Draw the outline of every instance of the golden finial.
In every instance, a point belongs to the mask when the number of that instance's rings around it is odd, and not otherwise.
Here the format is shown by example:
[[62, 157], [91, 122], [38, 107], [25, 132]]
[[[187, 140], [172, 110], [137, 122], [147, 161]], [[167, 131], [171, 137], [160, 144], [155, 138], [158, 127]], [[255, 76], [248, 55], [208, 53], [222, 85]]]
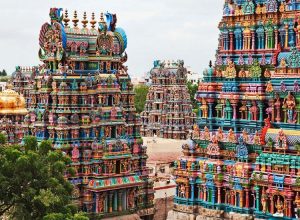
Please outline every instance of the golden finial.
[[87, 18], [86, 13], [85, 11], [83, 15], [83, 20], [81, 21], [83, 25], [83, 28], [86, 28], [88, 21], [86, 18]]
[[70, 20], [68, 17], [68, 11], [66, 8], [65, 13], [63, 21], [64, 21], [64, 26], [67, 27], [68, 27], [68, 23]]
[[96, 20], [95, 19], [95, 15], [93, 11], [91, 21], [90, 22], [92, 30], [93, 29], [95, 28]]
[[74, 24], [74, 27], [77, 28], [77, 24], [79, 20], [77, 17], [77, 12], [75, 9], [74, 14], [74, 16], [72, 20]]

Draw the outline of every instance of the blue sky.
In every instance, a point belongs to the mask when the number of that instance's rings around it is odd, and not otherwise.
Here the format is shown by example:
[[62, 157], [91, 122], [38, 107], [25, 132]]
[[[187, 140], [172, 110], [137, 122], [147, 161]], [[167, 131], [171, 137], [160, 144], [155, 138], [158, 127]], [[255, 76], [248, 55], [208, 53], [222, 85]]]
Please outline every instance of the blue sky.
[[39, 64], [38, 55], [38, 43], [39, 31], [42, 24], [50, 21], [48, 16], [50, 7], [60, 7], [69, 9], [69, 17], [73, 18], [73, 11], [77, 9], [79, 19], [82, 19], [83, 12], [86, 11], [89, 19], [94, 11], [98, 20], [101, 12], [109, 11], [117, 14], [118, 20], [117, 26], [122, 27], [126, 31], [128, 39], [127, 53], [129, 58], [127, 64], [129, 68], [129, 73], [133, 76], [139, 76], [150, 70], [154, 59], [184, 59], [186, 65], [191, 67], [193, 71], [201, 73], [207, 66], [210, 59], [214, 59], [215, 51], [217, 48], [218, 31], [217, 26], [222, 16], [222, 11], [223, 1], [219, 0], [71, 0], [9, 0], [1, 1], [0, 16], [0, 25], [1, 29], [0, 40], [0, 69], [5, 69], [11, 73], [17, 65], [28, 66]]

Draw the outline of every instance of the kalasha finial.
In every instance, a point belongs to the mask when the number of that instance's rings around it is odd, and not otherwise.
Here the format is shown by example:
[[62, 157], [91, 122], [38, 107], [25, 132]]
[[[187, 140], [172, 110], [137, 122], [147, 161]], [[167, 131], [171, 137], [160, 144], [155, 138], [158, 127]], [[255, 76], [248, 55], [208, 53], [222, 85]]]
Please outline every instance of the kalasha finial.
[[104, 20], [103, 13], [101, 13], [100, 16], [100, 23], [106, 22]]
[[64, 26], [67, 27], [68, 27], [68, 23], [70, 20], [68, 17], [68, 11], [66, 8], [65, 12], [63, 22], [64, 20]]
[[91, 21], [90, 22], [92, 30], [93, 29], [95, 28], [96, 20], [95, 19], [95, 15], [93, 11]]
[[210, 69], [212, 66], [212, 61], [210, 59], [209, 64]]
[[79, 20], [77, 17], [77, 12], [75, 9], [74, 14], [74, 16], [72, 20], [74, 24], [74, 27], [77, 28], [77, 24]]
[[83, 15], [83, 20], [81, 21], [83, 25], [83, 28], [86, 28], [87, 26], [88, 20], [85, 18], [87, 18], [86, 13], [85, 11]]

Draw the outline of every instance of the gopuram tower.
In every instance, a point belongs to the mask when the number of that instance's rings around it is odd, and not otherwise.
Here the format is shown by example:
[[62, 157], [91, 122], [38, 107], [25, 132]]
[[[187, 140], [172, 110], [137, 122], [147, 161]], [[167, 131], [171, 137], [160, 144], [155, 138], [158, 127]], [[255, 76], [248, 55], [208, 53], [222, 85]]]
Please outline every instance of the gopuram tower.
[[183, 155], [176, 161], [174, 174], [176, 179], [177, 187], [173, 211], [169, 213], [169, 219], [182, 219], [187, 216], [191, 218], [204, 219], [300, 219], [300, 211], [300, 89], [299, 85], [300, 61], [300, 2], [296, 0], [226, 0], [224, 5], [223, 18], [219, 25], [220, 35], [215, 65], [204, 71], [204, 82], [200, 83], [197, 95], [197, 99], [199, 103], [199, 114], [191, 138], [183, 147]]
[[172, 61], [160, 61], [158, 60], [154, 62], [154, 66], [150, 72], [152, 84], [148, 92], [144, 110], [141, 114], [142, 123], [141, 134], [144, 136], [152, 136], [157, 135], [158, 137], [176, 139], [185, 139], [188, 133], [192, 128], [196, 114], [193, 112], [192, 105], [186, 84], [187, 82], [187, 71], [184, 66], [184, 62], [180, 60], [176, 62]]
[[[141, 124], [134, 106], [134, 96], [133, 87], [124, 64], [128, 58], [125, 51], [127, 44], [127, 38], [123, 29], [116, 26], [117, 18], [115, 14], [108, 13], [100, 16], [100, 22], [96, 20], [94, 12], [88, 22], [86, 13], [83, 14], [82, 27], [79, 27], [79, 21], [76, 10], [73, 19], [69, 19], [67, 10], [62, 17], [61, 10], [53, 7], [50, 11], [50, 23], [45, 23], [40, 30], [39, 44], [40, 46], [39, 57], [43, 64], [36, 75], [30, 99], [31, 101], [30, 112], [24, 123], [24, 133], [36, 136], [39, 141], [47, 139], [52, 141], [54, 149], [63, 150], [72, 160], [72, 166], [75, 170], [76, 176], [67, 175], [68, 180], [74, 184], [74, 196], [81, 210], [88, 212], [93, 219], [127, 215], [126, 219], [137, 218], [133, 215], [138, 215], [143, 219], [153, 219], [153, 190], [148, 178], [148, 170], [146, 166], [146, 150], [139, 132]], [[74, 23], [72, 28], [69, 24], [70, 20]]]

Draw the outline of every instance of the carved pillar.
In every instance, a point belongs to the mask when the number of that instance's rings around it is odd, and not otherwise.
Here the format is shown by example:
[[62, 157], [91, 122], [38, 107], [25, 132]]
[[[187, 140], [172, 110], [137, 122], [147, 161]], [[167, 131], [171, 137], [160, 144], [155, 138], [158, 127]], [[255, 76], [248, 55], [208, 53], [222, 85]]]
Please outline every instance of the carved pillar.
[[263, 121], [263, 105], [261, 101], [258, 101], [259, 113], [259, 121]]
[[251, 114], [250, 110], [251, 106], [251, 103], [252, 102], [248, 101], [246, 107], [247, 105], [248, 113], [248, 120], [251, 121]]
[[234, 206], [235, 206], [235, 195], [234, 191], [231, 190], [230, 192], [231, 194], [231, 205]]
[[248, 208], [249, 208], [249, 190], [247, 187], [245, 190], [246, 196], [246, 200], [245, 207]]
[[252, 32], [251, 30], [252, 40], [252, 50], [255, 50], [255, 34], [254, 29]]
[[287, 215], [290, 219], [292, 216], [292, 203], [290, 199], [287, 199], [287, 207], [288, 205], [287, 210]]
[[217, 187], [218, 193], [218, 204], [221, 204], [221, 187]]
[[206, 193], [206, 186], [203, 186], [203, 201], [206, 201], [207, 194]]
[[271, 200], [270, 207], [270, 213], [273, 214], [274, 214], [274, 200], [273, 195], [270, 195], [270, 202]]
[[237, 112], [236, 111], [237, 105], [234, 101], [234, 103], [232, 103], [233, 113], [233, 119], [237, 119]]
[[275, 38], [275, 49], [278, 49], [278, 30], [276, 29], [274, 30]]
[[109, 197], [108, 195], [109, 203], [108, 211], [110, 214], [113, 210], [113, 193], [111, 192], [109, 192]]
[[239, 205], [242, 209], [244, 205], [244, 192], [242, 189], [240, 192], [240, 203]]
[[211, 201], [214, 205], [215, 201], [215, 187], [211, 189], [212, 195], [212, 201]]
[[191, 186], [191, 200], [194, 200], [194, 190], [195, 184], [193, 179], [190, 184]]
[[209, 102], [208, 104], [209, 108], [209, 113], [208, 118], [212, 118], [213, 114], [213, 102]]
[[95, 206], [95, 212], [98, 213], [99, 211], [99, 195], [100, 194], [96, 193], [96, 198], [95, 196], [96, 201]]
[[230, 50], [233, 51], [234, 49], [233, 35], [233, 34], [232, 30], [229, 34], [230, 36]]
[[118, 211], [122, 211], [122, 195], [123, 193], [120, 189], [117, 193], [117, 201]]
[[259, 211], [260, 209], [260, 197], [259, 186], [255, 186], [254, 188], [256, 195], [256, 200], [255, 205], [256, 211]]

